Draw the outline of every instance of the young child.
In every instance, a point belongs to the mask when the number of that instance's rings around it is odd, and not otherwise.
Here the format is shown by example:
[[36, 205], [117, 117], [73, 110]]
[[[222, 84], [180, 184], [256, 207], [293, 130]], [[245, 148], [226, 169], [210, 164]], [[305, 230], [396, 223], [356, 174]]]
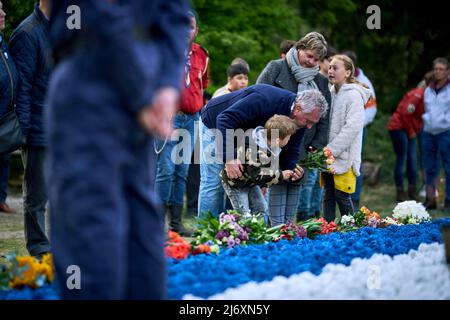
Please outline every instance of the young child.
[[220, 88], [213, 93], [213, 98], [238, 90], [248, 87], [248, 77], [249, 69], [244, 64], [240, 63], [235, 64], [231, 64], [227, 69], [228, 83], [224, 87]]
[[334, 220], [336, 215], [336, 201], [338, 205], [341, 215], [353, 214], [354, 210], [350, 195], [355, 192], [356, 184], [356, 176], [358, 176], [361, 163], [362, 136], [364, 124], [364, 106], [372, 94], [367, 88], [355, 79], [355, 68], [351, 59], [343, 55], [335, 55], [330, 63], [328, 74], [329, 74], [329, 80], [333, 85], [331, 89], [332, 103], [330, 114], [329, 142], [327, 146], [335, 157], [335, 161], [330, 167], [336, 174], [322, 173], [322, 179], [325, 189], [325, 193], [323, 203], [323, 207], [325, 218], [329, 222]]
[[243, 173], [241, 177], [237, 179], [230, 179], [224, 169], [221, 173], [222, 184], [227, 195], [232, 203], [233, 209], [246, 213], [251, 212], [255, 214], [267, 211], [267, 206], [260, 187], [268, 187], [290, 179], [293, 172], [289, 170], [282, 171], [275, 165], [282, 148], [289, 142], [291, 135], [295, 133], [298, 128], [294, 121], [289, 117], [282, 115], [275, 115], [266, 122], [264, 127], [260, 126], [252, 130], [251, 137], [248, 137], [243, 145], [239, 146], [236, 151], [238, 159], [243, 159]]

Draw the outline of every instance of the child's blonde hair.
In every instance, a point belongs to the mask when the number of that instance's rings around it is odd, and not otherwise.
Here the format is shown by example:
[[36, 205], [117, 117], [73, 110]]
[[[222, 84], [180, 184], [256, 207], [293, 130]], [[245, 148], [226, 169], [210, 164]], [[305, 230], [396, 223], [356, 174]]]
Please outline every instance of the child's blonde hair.
[[367, 89], [368, 89], [368, 86], [358, 81], [355, 77], [355, 67], [353, 62], [352, 59], [345, 55], [340, 54], [338, 55], [334, 55], [332, 60], [336, 59], [342, 61], [344, 65], [345, 70], [349, 71], [351, 72], [350, 76], [346, 78], [346, 83], [355, 83], [360, 85]]
[[267, 138], [269, 141], [275, 136], [275, 132], [271, 132], [274, 130], [278, 130], [278, 138], [283, 139], [295, 133], [298, 128], [294, 120], [284, 115], [274, 115], [265, 122], [264, 128], [267, 133]]

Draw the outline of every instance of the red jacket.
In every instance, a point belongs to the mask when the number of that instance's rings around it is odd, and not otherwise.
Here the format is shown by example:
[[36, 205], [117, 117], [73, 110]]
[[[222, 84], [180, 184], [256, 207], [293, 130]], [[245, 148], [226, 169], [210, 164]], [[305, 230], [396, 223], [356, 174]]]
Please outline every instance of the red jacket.
[[203, 106], [203, 90], [207, 88], [209, 77], [209, 69], [208, 67], [209, 59], [207, 51], [197, 44], [193, 43], [191, 48], [190, 57], [184, 72], [181, 96], [179, 110], [187, 114], [192, 114], [200, 111]]
[[424, 94], [425, 88], [415, 88], [405, 94], [391, 118], [388, 124], [388, 130], [405, 130], [410, 138], [414, 137], [421, 131], [423, 124], [422, 116], [424, 112]]

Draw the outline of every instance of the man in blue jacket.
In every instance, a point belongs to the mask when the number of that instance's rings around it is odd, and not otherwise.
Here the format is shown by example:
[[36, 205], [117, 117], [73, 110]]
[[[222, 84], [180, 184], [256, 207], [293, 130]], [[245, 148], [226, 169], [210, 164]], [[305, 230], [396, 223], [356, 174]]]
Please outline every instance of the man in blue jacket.
[[[189, 26], [188, 5], [184, 0], [135, 0], [121, 1], [95, 0], [58, 0], [53, 2], [51, 25], [51, 32], [55, 55], [58, 63], [52, 76], [49, 89], [49, 197], [52, 214], [52, 239], [57, 281], [65, 299], [165, 299], [166, 276], [164, 250], [164, 215], [161, 204], [153, 189], [155, 170], [152, 134], [164, 138], [171, 135], [171, 119], [175, 112]], [[80, 29], [66, 27], [68, 6], [81, 13]], [[79, 271], [79, 287], [75, 281], [67, 288], [68, 270]]]
[[[202, 121], [201, 125], [202, 139], [201, 165], [207, 165], [213, 171], [221, 170], [224, 163], [228, 177], [232, 179], [239, 178], [242, 174], [242, 164], [234, 153], [234, 136], [235, 130], [240, 129], [244, 131], [261, 126], [271, 117], [276, 114], [290, 116], [297, 124], [299, 128], [311, 128], [320, 118], [325, 116], [328, 108], [328, 104], [322, 94], [317, 90], [309, 90], [296, 94], [287, 90], [264, 84], [258, 84], [211, 100], [202, 110]], [[296, 167], [300, 157], [300, 147], [305, 130], [298, 130], [291, 138], [289, 142], [282, 150], [279, 164], [282, 170], [294, 170], [295, 174], [291, 180], [295, 181], [301, 179], [303, 172]], [[201, 178], [200, 191], [212, 198], [215, 194], [214, 189], [215, 185], [220, 183], [220, 171]], [[286, 218], [293, 221], [295, 217], [278, 217], [270, 216], [271, 225], [277, 225], [286, 222]], [[211, 212], [216, 215], [221, 212]], [[207, 129], [216, 129], [220, 132], [212, 130]], [[217, 141], [222, 140], [222, 145]]]
[[42, 0], [35, 7], [34, 12], [29, 16], [14, 30], [10, 40], [10, 49], [16, 65], [20, 79], [16, 94], [17, 98], [16, 110], [21, 128], [27, 139], [26, 144], [22, 150], [22, 158], [24, 166], [24, 179], [23, 183], [24, 203], [24, 212], [26, 247], [30, 254], [34, 256], [40, 256], [50, 251], [50, 244], [45, 232], [45, 208], [48, 201], [44, 175], [44, 162], [46, 154], [44, 115], [46, 104], [45, 100], [51, 65], [50, 57], [51, 53], [48, 35], [49, 29], [49, 8], [48, 10], [49, 0]]

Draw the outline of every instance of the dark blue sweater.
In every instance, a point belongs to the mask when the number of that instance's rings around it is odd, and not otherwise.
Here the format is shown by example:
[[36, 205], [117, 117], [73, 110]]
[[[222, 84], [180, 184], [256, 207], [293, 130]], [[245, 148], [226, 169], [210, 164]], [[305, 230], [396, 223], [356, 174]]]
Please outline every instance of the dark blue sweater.
[[[255, 128], [258, 126], [264, 126], [265, 122], [275, 114], [290, 116], [291, 112], [291, 108], [295, 100], [296, 94], [289, 91], [265, 84], [257, 84], [241, 90], [212, 99], [202, 110], [202, 121], [205, 126], [211, 129], [217, 129], [221, 131], [223, 139], [223, 159], [226, 161], [234, 158], [235, 154], [230, 154], [226, 147], [232, 136], [226, 134], [226, 129], [243, 129], [244, 131]], [[291, 138], [289, 142], [282, 150], [280, 157], [280, 166], [282, 170], [293, 169], [299, 160], [300, 154], [300, 147], [305, 129], [299, 129]]]

